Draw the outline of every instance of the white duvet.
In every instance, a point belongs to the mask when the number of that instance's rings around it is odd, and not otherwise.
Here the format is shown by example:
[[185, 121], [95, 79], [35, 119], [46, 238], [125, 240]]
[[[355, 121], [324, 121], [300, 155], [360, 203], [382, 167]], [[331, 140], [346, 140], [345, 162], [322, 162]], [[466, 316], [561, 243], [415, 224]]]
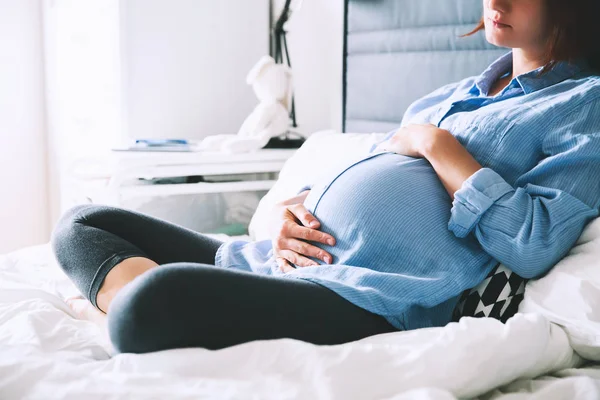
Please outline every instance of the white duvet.
[[[111, 357], [112, 349], [103, 332], [92, 323], [74, 319], [62, 298], [78, 292], [55, 265], [48, 245], [26, 249], [0, 258], [0, 399], [73, 399], [191, 398], [232, 399], [448, 399], [472, 397], [514, 399], [600, 399], [600, 367], [571, 369], [582, 365], [583, 361], [573, 350], [563, 329], [539, 314], [518, 314], [505, 325], [495, 320], [466, 318], [445, 327], [380, 335], [347, 344], [334, 346], [318, 346], [291, 339], [252, 342], [217, 351], [198, 349], [173, 350], [143, 355], [122, 354]], [[555, 377], [532, 378], [558, 372]], [[498, 390], [493, 389], [520, 379]]]

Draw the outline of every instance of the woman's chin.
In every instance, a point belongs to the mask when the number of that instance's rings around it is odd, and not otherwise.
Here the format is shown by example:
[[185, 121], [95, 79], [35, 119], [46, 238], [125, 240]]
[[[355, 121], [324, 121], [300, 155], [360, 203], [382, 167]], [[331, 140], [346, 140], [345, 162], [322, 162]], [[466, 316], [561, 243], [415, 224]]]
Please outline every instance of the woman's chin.
[[508, 34], [491, 32], [491, 33], [486, 30], [486, 40], [491, 44], [498, 47], [507, 48], [515, 48], [508, 37]]

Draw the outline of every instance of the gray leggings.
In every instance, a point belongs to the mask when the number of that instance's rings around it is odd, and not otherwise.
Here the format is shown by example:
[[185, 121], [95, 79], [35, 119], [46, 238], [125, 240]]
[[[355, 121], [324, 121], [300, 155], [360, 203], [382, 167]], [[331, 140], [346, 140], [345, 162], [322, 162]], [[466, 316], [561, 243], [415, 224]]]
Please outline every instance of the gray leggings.
[[307, 281], [264, 275], [228, 268], [214, 267], [215, 253], [222, 242], [180, 226], [143, 214], [118, 208], [95, 205], [76, 206], [64, 214], [54, 230], [51, 241], [58, 263], [83, 294], [97, 307], [96, 298], [101, 285], [108, 272], [120, 262], [131, 257], [146, 257], [160, 265], [144, 273], [123, 287], [111, 303], [108, 319], [109, 334], [115, 349], [120, 352], [142, 353], [175, 348], [196, 347], [219, 349], [254, 340], [285, 338], [293, 338], [316, 344], [328, 345], [349, 342], [377, 334], [396, 331], [384, 318], [360, 308], [323, 286]]

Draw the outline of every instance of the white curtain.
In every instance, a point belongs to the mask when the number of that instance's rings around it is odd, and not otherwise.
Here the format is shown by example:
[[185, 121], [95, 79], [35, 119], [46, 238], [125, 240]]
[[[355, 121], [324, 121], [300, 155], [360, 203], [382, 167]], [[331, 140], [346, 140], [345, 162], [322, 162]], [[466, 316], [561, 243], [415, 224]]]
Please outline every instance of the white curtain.
[[42, 243], [47, 240], [49, 227], [47, 201], [44, 102], [43, 95], [44, 91], [40, 0], [0, 0], [0, 255], [24, 246]]
[[50, 219], [52, 226], [63, 211], [71, 205], [72, 185], [69, 178], [74, 173], [73, 169], [86, 166], [81, 162], [93, 163], [94, 158], [106, 152], [122, 137], [121, 96], [119, 20], [119, 0], [43, 0], [45, 61], [48, 117], [48, 142], [50, 197]]

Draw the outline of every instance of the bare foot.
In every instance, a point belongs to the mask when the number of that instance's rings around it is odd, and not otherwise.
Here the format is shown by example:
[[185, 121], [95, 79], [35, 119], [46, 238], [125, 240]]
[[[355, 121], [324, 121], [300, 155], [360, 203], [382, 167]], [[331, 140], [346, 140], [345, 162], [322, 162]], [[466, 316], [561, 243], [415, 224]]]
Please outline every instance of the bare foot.
[[74, 312], [78, 319], [88, 320], [102, 327], [106, 325], [106, 314], [97, 309], [86, 299], [82, 296], [76, 296], [65, 299], [65, 301], [68, 305]]

